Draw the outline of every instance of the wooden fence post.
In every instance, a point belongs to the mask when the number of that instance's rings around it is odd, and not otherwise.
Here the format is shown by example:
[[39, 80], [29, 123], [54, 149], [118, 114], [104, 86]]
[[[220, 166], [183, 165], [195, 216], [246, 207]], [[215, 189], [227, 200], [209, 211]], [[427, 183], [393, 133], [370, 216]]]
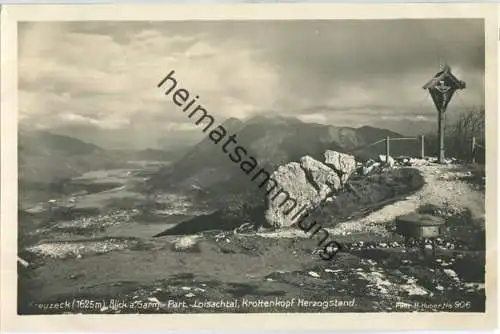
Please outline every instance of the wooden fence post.
[[475, 163], [475, 152], [476, 140], [475, 136], [472, 137], [471, 152], [471, 162], [474, 163]]
[[386, 165], [389, 165], [390, 147], [390, 138], [388, 135], [386, 138]]
[[421, 142], [421, 149], [420, 156], [421, 154], [421, 159], [424, 159], [425, 157], [425, 140], [424, 135], [422, 135], [420, 136]]

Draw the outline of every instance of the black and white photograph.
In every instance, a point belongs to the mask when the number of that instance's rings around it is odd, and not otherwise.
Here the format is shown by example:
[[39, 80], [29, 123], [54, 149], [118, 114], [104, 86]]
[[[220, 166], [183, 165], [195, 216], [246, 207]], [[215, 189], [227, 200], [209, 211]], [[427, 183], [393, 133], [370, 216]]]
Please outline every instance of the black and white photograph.
[[487, 141], [487, 114], [496, 112], [496, 106], [487, 105], [485, 83], [485, 20], [479, 18], [361, 19], [322, 19], [306, 19], [131, 21], [18, 21], [17, 28], [17, 314], [22, 316], [75, 314], [372, 313], [486, 313], [486, 185]]

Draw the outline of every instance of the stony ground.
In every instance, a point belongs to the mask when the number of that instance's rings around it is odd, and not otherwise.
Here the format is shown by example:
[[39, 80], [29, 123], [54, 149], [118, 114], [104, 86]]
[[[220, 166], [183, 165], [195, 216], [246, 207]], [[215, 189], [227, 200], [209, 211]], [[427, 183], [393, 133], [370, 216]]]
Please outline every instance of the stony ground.
[[[330, 261], [324, 261], [317, 254], [317, 242], [302, 231], [293, 229], [277, 232], [207, 232], [192, 236], [150, 238], [165, 228], [165, 223], [144, 223], [134, 210], [117, 210], [105, 216], [58, 223], [35, 231], [41, 235], [23, 251], [22, 255], [32, 265], [20, 271], [20, 310], [24, 313], [112, 313], [163, 312], [333, 312], [484, 311], [484, 190], [482, 180], [471, 167], [429, 165], [418, 167], [427, 183], [417, 192], [361, 218], [340, 223], [329, 230], [331, 236], [344, 245], [345, 249]], [[416, 245], [405, 243], [394, 231], [393, 223], [395, 216], [417, 211], [432, 213], [446, 218], [446, 229], [439, 240], [435, 256], [429, 251], [422, 253]], [[67, 227], [80, 227], [79, 233]]]
[[[485, 202], [485, 195], [480, 183], [476, 184], [469, 181], [473, 176], [473, 172], [468, 167], [461, 165], [446, 165], [430, 164], [423, 166], [419, 166], [418, 169], [424, 178], [425, 182], [424, 186], [418, 191], [397, 202], [388, 205], [360, 219], [347, 221], [339, 224], [334, 228], [327, 228], [332, 235], [344, 234], [350, 232], [369, 232], [386, 234], [388, 229], [382, 228], [378, 224], [384, 224], [393, 220], [397, 216], [425, 210], [431, 207], [435, 208], [432, 213], [449, 217], [456, 215], [460, 216], [466, 212], [474, 222], [484, 228]], [[298, 229], [265, 234], [269, 237], [304, 237], [304, 233]]]

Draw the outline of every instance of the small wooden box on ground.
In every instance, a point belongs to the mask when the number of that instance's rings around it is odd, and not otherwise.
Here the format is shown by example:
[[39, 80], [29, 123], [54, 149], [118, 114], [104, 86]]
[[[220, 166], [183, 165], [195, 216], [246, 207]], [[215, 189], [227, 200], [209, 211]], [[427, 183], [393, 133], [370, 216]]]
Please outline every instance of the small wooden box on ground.
[[396, 218], [396, 232], [402, 235], [406, 238], [434, 238], [440, 235], [445, 222], [443, 218], [427, 214], [408, 214]]

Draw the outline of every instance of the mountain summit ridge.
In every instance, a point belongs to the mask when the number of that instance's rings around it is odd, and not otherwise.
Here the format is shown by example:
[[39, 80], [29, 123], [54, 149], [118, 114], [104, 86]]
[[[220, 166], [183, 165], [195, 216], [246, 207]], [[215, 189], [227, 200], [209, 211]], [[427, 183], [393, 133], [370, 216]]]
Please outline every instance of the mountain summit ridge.
[[[264, 168], [270, 173], [278, 166], [293, 161], [297, 161], [303, 156], [308, 155], [321, 161], [323, 153], [327, 150], [333, 150], [343, 153], [347, 153], [388, 136], [395, 137], [403, 136], [390, 130], [366, 126], [358, 128], [340, 127], [310, 123], [306, 123], [296, 118], [260, 115], [241, 122], [231, 121], [227, 129], [227, 137], [234, 135], [238, 145], [244, 148], [248, 156], [254, 157], [258, 162], [260, 168]], [[147, 181], [153, 191], [163, 191], [191, 189], [194, 183], [215, 197], [227, 198], [233, 196], [238, 196], [242, 193], [254, 192], [248, 188], [257, 188], [249, 183], [249, 177], [221, 149], [225, 140], [218, 144], [208, 134], [204, 139], [193, 147], [184, 157], [161, 169]], [[374, 157], [381, 152], [372, 150], [369, 155]]]

